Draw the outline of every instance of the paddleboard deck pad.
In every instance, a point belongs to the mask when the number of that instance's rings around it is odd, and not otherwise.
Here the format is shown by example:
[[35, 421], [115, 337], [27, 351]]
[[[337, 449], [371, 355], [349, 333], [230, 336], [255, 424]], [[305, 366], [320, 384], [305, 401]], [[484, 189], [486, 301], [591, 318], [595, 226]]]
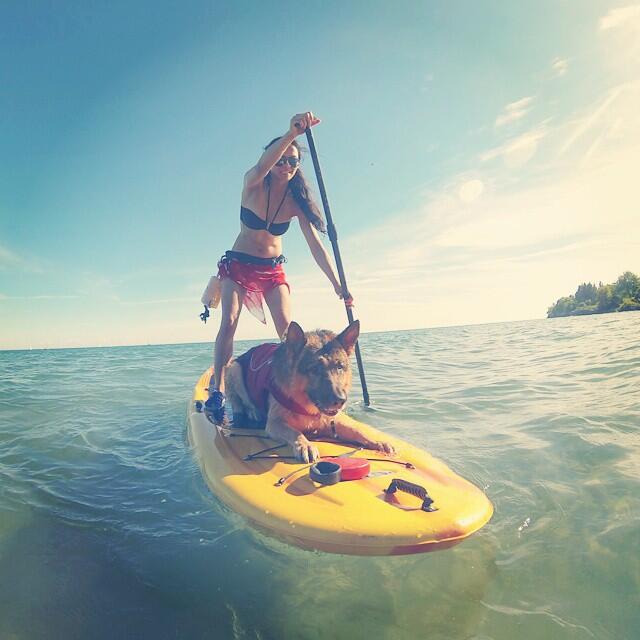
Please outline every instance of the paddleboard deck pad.
[[[493, 512], [492, 504], [483, 492], [425, 451], [372, 427], [366, 427], [366, 436], [373, 440], [386, 440], [394, 446], [396, 453], [391, 455], [335, 441], [316, 441], [322, 461], [332, 459], [310, 474], [310, 466], [294, 460], [290, 448], [267, 438], [263, 430], [215, 426], [202, 410], [212, 372], [210, 368], [202, 375], [195, 388], [188, 412], [188, 438], [204, 478], [215, 496], [262, 531], [303, 548], [343, 554], [364, 555], [396, 555], [426, 552], [449, 547], [467, 538], [489, 521]], [[334, 469], [346, 458], [361, 461], [343, 465], [341, 470], [348, 479], [323, 483], [323, 467]]]

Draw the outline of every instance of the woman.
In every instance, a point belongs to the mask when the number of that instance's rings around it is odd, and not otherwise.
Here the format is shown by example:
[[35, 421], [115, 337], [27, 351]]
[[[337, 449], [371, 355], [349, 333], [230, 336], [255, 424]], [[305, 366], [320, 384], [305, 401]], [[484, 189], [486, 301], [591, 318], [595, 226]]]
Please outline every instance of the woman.
[[[215, 342], [214, 375], [205, 406], [216, 422], [223, 422], [225, 413], [224, 370], [232, 356], [233, 340], [243, 303], [260, 321], [265, 322], [262, 304], [263, 298], [269, 308], [278, 336], [282, 339], [291, 320], [290, 291], [282, 265], [285, 261], [282, 251], [282, 236], [288, 229], [292, 219], [297, 218], [301, 229], [316, 262], [332, 284], [337, 295], [342, 298], [342, 290], [329, 256], [317, 233], [326, 231], [325, 223], [310, 195], [308, 187], [300, 169], [300, 148], [294, 138], [321, 121], [310, 112], [294, 115], [286, 133], [270, 142], [257, 164], [245, 174], [240, 213], [241, 229], [231, 251], [227, 251], [219, 263], [218, 275], [213, 280], [202, 298], [206, 306], [216, 306], [218, 295], [221, 302], [221, 325]], [[345, 302], [352, 304], [350, 296]]]

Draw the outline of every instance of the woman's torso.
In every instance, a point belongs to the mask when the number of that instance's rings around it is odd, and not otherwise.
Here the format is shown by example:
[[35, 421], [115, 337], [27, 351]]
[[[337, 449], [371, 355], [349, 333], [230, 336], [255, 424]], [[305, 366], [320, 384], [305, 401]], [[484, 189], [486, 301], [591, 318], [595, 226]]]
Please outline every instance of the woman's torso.
[[[295, 217], [299, 215], [299, 210], [288, 187], [283, 201], [283, 190], [273, 186], [269, 194], [269, 188], [261, 184], [255, 187], [243, 189], [241, 207], [246, 210], [241, 213], [248, 223], [256, 227], [270, 223], [269, 227], [274, 233], [266, 229], [251, 228], [241, 221], [241, 230], [231, 250], [241, 252], [260, 257], [276, 257], [282, 254], [282, 238], [289, 222]], [[266, 215], [268, 203], [268, 221]], [[282, 235], [273, 235], [278, 232]]]

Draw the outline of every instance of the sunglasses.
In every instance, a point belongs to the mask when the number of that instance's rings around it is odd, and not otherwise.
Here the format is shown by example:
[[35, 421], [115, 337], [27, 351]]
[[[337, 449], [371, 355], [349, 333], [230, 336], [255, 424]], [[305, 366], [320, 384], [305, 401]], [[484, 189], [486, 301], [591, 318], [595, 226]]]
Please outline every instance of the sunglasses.
[[288, 163], [290, 167], [295, 168], [300, 164], [300, 159], [295, 156], [282, 156], [275, 164], [275, 166], [282, 166], [286, 163]]

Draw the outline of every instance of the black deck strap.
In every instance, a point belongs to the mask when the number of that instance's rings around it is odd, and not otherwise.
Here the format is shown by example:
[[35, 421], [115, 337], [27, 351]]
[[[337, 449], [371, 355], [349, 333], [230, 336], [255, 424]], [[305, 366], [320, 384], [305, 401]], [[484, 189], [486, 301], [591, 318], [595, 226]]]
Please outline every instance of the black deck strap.
[[267, 448], [252, 454], [247, 454], [243, 459], [243, 461], [250, 461], [258, 457], [272, 457], [270, 456], [262, 456], [262, 454], [268, 453], [288, 446], [288, 444], [281, 444], [268, 448]]
[[245, 429], [229, 426], [216, 425], [219, 433], [226, 438], [240, 438], [244, 437], [258, 439], [269, 440], [273, 441], [274, 440], [263, 432], [261, 433], [255, 433], [260, 430], [249, 428], [250, 429]]
[[384, 492], [388, 495], [392, 495], [398, 490], [408, 493], [423, 500], [423, 503], [421, 509], [427, 512], [432, 512], [437, 511], [437, 508], [431, 506], [433, 502], [426, 489], [420, 485], [415, 484], [395, 477], [391, 482], [389, 486]]
[[[252, 455], [250, 461], [262, 459], [273, 460], [298, 460], [294, 455], [288, 456], [283, 456], [276, 454], [272, 455]], [[243, 461], [245, 460], [247, 459], [243, 459]]]
[[231, 438], [247, 437], [249, 438], [260, 439], [271, 440], [273, 439], [266, 435], [251, 434], [247, 433], [229, 433], [225, 432], [223, 435], [226, 437]]

